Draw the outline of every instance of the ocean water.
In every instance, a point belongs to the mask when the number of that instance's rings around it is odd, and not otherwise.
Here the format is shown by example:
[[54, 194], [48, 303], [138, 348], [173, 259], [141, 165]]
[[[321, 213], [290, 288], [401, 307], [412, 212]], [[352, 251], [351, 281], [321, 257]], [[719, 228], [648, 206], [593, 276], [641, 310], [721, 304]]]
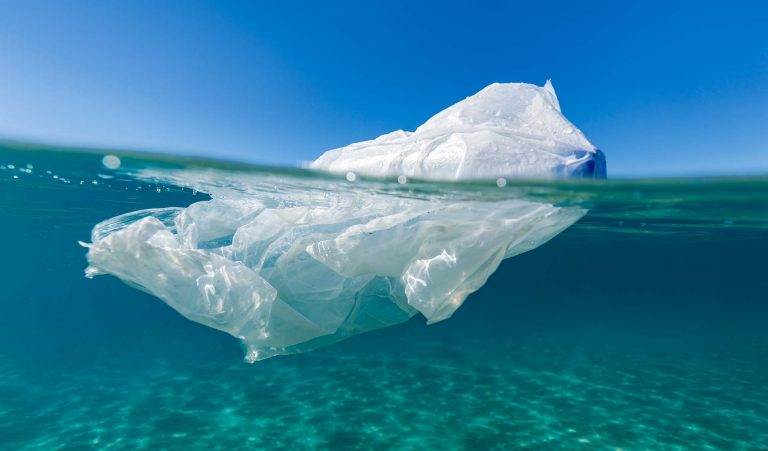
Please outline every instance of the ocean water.
[[208, 197], [189, 188], [133, 177], [135, 171], [214, 167], [235, 179], [244, 174], [305, 183], [336, 177], [304, 171], [123, 154], [119, 171], [102, 165], [103, 153], [2, 144], [0, 148], [0, 236], [3, 240], [0, 262], [0, 447], [7, 449], [215, 449], [224, 448], [381, 449], [768, 449], [768, 178], [710, 178], [592, 182], [528, 182], [449, 184], [357, 179], [356, 186], [447, 198], [467, 196], [489, 202], [511, 197], [589, 209], [587, 216], [540, 248], [504, 261], [490, 279], [448, 320], [428, 326], [420, 315], [400, 325], [362, 334], [312, 352], [247, 363], [237, 339], [188, 320], [157, 299], [108, 276], [85, 279], [86, 251], [77, 241], [89, 241], [92, 226], [107, 218], [139, 209], [189, 205]]

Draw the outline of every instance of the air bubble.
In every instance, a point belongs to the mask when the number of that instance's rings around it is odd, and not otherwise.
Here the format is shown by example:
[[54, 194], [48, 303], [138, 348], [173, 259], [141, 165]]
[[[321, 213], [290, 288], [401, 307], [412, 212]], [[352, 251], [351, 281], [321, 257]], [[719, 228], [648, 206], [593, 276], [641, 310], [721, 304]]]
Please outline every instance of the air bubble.
[[106, 168], [114, 170], [119, 168], [121, 165], [121, 161], [117, 156], [113, 155], [110, 154], [103, 157], [102, 162], [102, 163]]

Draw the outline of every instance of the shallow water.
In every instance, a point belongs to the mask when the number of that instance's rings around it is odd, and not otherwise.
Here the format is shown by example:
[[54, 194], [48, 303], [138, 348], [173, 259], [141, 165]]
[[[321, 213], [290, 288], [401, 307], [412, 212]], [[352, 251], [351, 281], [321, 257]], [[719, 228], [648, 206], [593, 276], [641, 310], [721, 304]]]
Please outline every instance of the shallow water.
[[514, 197], [590, 209], [582, 220], [540, 248], [504, 261], [498, 271], [450, 319], [427, 327], [420, 315], [404, 324], [363, 334], [312, 352], [245, 364], [237, 339], [185, 319], [163, 303], [111, 277], [83, 278], [85, 249], [78, 245], [99, 221], [137, 209], [188, 205], [207, 197], [186, 188], [134, 178], [135, 172], [214, 167], [233, 176], [270, 177], [281, 183], [349, 183], [340, 178], [303, 171], [120, 155], [123, 165], [117, 172], [103, 167], [100, 154], [3, 145], [0, 149], [0, 236], [5, 237], [0, 268], [2, 286], [0, 325], [0, 444], [7, 448], [286, 448], [507, 449], [511, 447], [576, 449], [756, 449], [768, 447], [768, 281], [764, 259], [768, 252], [768, 178], [652, 180], [575, 183], [508, 182], [502, 189], [494, 183], [445, 184], [358, 179], [355, 186], [389, 195], [438, 196], [489, 201]]

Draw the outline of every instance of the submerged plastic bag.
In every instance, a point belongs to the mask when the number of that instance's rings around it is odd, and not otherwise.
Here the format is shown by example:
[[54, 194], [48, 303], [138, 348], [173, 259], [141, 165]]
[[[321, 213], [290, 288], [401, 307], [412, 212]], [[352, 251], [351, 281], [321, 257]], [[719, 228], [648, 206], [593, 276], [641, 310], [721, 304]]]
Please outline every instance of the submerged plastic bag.
[[[474, 190], [443, 184], [420, 184], [417, 189], [390, 183], [348, 182], [324, 176], [186, 169], [144, 169], [132, 175], [141, 179], [187, 187], [209, 194], [213, 199], [181, 208], [144, 210], [112, 218], [95, 226], [89, 246], [87, 275], [111, 274], [131, 285], [155, 295], [189, 319], [226, 332], [243, 340], [248, 361], [310, 350], [361, 332], [401, 323], [419, 312], [431, 323], [449, 318], [471, 293], [480, 288], [503, 260], [541, 245], [585, 215], [584, 209], [564, 207], [507, 196], [477, 197]], [[312, 166], [317, 169], [412, 177], [457, 179], [519, 176], [605, 175], [603, 157], [561, 114], [552, 88], [520, 84], [494, 85], [434, 116], [414, 133], [399, 132], [323, 154]]]

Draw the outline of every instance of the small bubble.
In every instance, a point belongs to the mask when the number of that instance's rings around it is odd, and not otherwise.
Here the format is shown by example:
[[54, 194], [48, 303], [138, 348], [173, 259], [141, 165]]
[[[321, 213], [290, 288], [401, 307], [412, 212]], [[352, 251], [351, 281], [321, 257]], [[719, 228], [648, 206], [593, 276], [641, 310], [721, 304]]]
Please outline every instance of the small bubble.
[[9, 169], [14, 169], [16, 168], [15, 165], [11, 164], [8, 164], [7, 167]]
[[355, 173], [350, 171], [346, 173], [346, 180], [350, 182], [354, 182], [356, 179], [356, 175]]
[[121, 164], [121, 160], [116, 156], [110, 154], [103, 157], [102, 162], [102, 163], [106, 168], [114, 170], [119, 168]]
[[400, 184], [404, 184], [407, 183], [407, 177], [404, 175], [399, 175], [397, 178], [397, 182]]
[[499, 188], [505, 187], [507, 183], [507, 180], [503, 177], [501, 177], [496, 180], [496, 183]]
[[156, 188], [156, 192], [159, 193], [161, 192], [161, 188], [157, 187], [159, 188]]
[[98, 181], [96, 180], [92, 180], [92, 181], [91, 183], [95, 185], [98, 185]]
[[19, 178], [18, 175], [13, 175], [13, 179], [18, 179]]

